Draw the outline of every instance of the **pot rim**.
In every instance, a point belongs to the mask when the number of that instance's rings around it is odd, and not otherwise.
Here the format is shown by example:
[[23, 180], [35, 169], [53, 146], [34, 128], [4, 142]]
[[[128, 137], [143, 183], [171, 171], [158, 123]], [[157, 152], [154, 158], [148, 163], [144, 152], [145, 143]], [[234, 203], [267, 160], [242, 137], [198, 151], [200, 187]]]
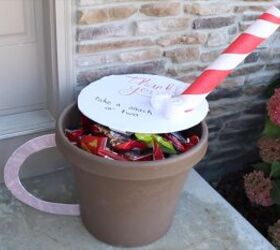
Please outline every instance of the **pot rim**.
[[[151, 161], [140, 161], [136, 162], [126, 161], [111, 160], [89, 153], [84, 150], [77, 147], [71, 143], [65, 135], [64, 130], [62, 125], [64, 117], [68, 114], [70, 110], [76, 106], [76, 102], [69, 105], [62, 111], [57, 120], [56, 133], [60, 133], [60, 137], [63, 141], [67, 145], [76, 153], [80, 154], [82, 157], [99, 162], [106, 165], [109, 164], [113, 167], [122, 168], [126, 168], [133, 169], [134, 167], [138, 169], [141, 168], [151, 168]], [[188, 158], [202, 150], [205, 145], [208, 141], [208, 128], [206, 124], [205, 119], [200, 123], [202, 127], [202, 132], [199, 143], [197, 145], [186, 152], [180, 154], [163, 160], [153, 161], [157, 167], [164, 167], [165, 165], [169, 165]]]

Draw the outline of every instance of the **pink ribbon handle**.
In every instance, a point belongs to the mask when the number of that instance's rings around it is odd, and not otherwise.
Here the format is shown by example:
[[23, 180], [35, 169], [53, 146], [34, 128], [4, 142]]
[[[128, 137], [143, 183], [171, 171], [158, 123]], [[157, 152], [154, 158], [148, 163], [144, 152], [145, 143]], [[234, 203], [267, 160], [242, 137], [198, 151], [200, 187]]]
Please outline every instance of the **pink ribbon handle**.
[[75, 216], [80, 215], [80, 208], [79, 204], [63, 204], [44, 201], [34, 196], [25, 189], [22, 184], [19, 178], [19, 172], [22, 165], [27, 158], [31, 155], [35, 153], [44, 149], [51, 148], [56, 146], [55, 141], [55, 134], [47, 134], [32, 139], [28, 141], [15, 150], [10, 157], [6, 163], [4, 170], [4, 178], [5, 184], [9, 190], [10, 190], [14, 197], [29, 206], [36, 209], [47, 213], [59, 215], [68, 215]]

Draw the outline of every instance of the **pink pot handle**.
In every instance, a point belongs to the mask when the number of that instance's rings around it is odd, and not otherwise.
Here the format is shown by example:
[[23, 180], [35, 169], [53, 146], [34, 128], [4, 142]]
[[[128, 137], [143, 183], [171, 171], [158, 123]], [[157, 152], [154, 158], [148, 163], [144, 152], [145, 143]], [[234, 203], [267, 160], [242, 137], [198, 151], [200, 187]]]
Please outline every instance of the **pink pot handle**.
[[51, 148], [56, 146], [55, 141], [55, 134], [47, 134], [32, 139], [28, 141], [15, 150], [10, 157], [7, 162], [4, 168], [4, 180], [7, 187], [15, 197], [22, 202], [32, 207], [41, 211], [53, 214], [62, 215], [71, 215], [75, 216], [80, 215], [80, 209], [79, 204], [63, 204], [48, 202], [37, 198], [27, 191], [23, 186], [19, 178], [19, 171], [22, 165], [27, 158], [34, 153], [35, 153], [44, 149]]

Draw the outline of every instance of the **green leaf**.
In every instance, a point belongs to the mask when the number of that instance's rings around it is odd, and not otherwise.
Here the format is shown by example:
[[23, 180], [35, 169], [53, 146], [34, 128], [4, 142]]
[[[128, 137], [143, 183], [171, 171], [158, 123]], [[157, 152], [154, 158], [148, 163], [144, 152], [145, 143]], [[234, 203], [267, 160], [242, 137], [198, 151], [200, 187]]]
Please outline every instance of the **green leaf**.
[[264, 129], [263, 134], [268, 137], [280, 137], [280, 127], [274, 124], [269, 120], [271, 119], [267, 119], [265, 124], [265, 128]]
[[254, 169], [263, 171], [266, 176], [268, 176], [270, 174], [271, 170], [271, 164], [263, 162], [260, 162], [252, 165]]
[[270, 177], [275, 178], [279, 178], [280, 176], [280, 162], [276, 161], [272, 163], [271, 168]]
[[273, 187], [271, 191], [271, 196], [273, 203], [278, 204], [279, 206], [280, 202], [280, 181], [279, 179], [277, 180], [272, 180], [272, 183]]
[[274, 89], [280, 87], [280, 79], [277, 79], [270, 84], [268, 86], [265, 91], [265, 93], [264, 93], [267, 98], [270, 98], [274, 93]]

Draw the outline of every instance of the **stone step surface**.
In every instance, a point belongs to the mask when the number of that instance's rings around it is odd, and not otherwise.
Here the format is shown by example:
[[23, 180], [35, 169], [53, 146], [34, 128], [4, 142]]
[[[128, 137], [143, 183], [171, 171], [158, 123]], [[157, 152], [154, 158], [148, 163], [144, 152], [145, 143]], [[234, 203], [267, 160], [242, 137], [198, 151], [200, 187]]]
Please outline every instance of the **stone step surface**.
[[[185, 185], [172, 227], [166, 236], [154, 243], [145, 247], [135, 248], [129, 248], [132, 250], [271, 250], [276, 249], [262, 236], [205, 181], [198, 175], [196, 171], [192, 170]], [[79, 217], [59, 216], [51, 215], [40, 212], [25, 205], [13, 198], [10, 193], [2, 183], [0, 186], [0, 250], [102, 250], [122, 250], [128, 248], [112, 247], [97, 240], [86, 231], [81, 222]], [[24, 186], [31, 192], [39, 197], [49, 201], [70, 203], [78, 201], [72, 175], [70, 170], [66, 169], [61, 171], [40, 177], [29, 179], [24, 181]]]

